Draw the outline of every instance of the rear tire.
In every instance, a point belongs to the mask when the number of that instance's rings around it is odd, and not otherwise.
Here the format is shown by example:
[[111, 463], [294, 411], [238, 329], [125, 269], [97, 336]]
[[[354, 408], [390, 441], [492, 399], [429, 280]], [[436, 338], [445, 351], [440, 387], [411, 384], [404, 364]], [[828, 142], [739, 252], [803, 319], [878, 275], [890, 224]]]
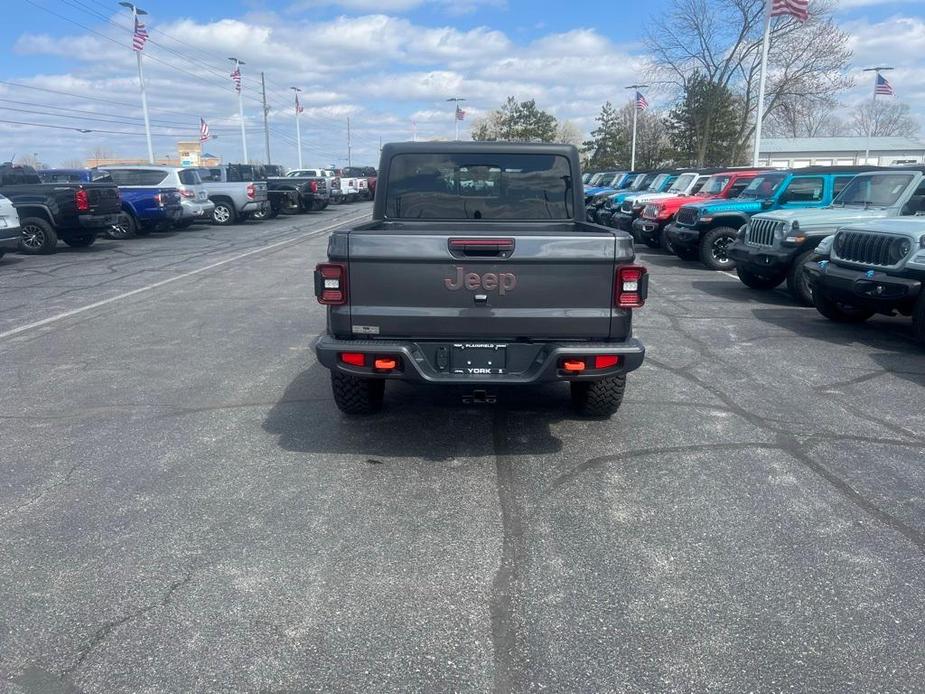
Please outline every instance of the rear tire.
[[367, 415], [376, 413], [382, 408], [385, 384], [384, 379], [371, 379], [355, 377], [336, 371], [331, 371], [331, 383], [334, 399], [337, 406], [343, 413], [350, 415]]
[[646, 237], [644, 240], [645, 245], [652, 249], [656, 249], [660, 248], [660, 242], [659, 238]]
[[608, 418], [618, 411], [623, 399], [626, 382], [626, 375], [617, 375], [591, 382], [574, 382], [570, 384], [572, 403], [576, 410], [583, 416], [598, 418]]
[[736, 240], [737, 230], [730, 227], [717, 227], [706, 233], [701, 239], [699, 252], [701, 260], [708, 268], [719, 271], [727, 271], [735, 268], [735, 261], [728, 256], [728, 247]]
[[50, 223], [39, 217], [20, 219], [21, 237], [19, 244], [19, 250], [25, 254], [49, 254], [54, 253], [57, 245], [58, 237]]
[[803, 264], [816, 254], [814, 250], [808, 250], [796, 256], [792, 265], [787, 275], [787, 286], [790, 293], [797, 302], [805, 306], [813, 306], [813, 293], [809, 278], [804, 271]]
[[215, 207], [212, 214], [212, 220], [214, 224], [221, 226], [226, 226], [235, 224], [238, 219], [237, 212], [233, 203], [221, 200], [215, 202]]
[[854, 324], [864, 322], [876, 313], [872, 310], [852, 306], [833, 301], [822, 292], [818, 291], [813, 293], [813, 302], [818, 312], [831, 321], [838, 323]]
[[135, 236], [137, 229], [137, 224], [134, 218], [130, 213], [123, 212], [118, 215], [118, 221], [106, 230], [106, 234], [110, 239], [121, 240]]
[[774, 288], [781, 284], [785, 279], [784, 275], [765, 276], [759, 275], [744, 267], [737, 267], [736, 271], [741, 282], [749, 288], [759, 290], [769, 290]]
[[698, 259], [698, 250], [694, 249], [678, 247], [673, 247], [673, 251], [676, 256], [683, 260], [688, 261], [692, 261]]
[[68, 246], [77, 248], [82, 247], [87, 247], [92, 246], [95, 242], [97, 237], [95, 233], [89, 234], [62, 239]]

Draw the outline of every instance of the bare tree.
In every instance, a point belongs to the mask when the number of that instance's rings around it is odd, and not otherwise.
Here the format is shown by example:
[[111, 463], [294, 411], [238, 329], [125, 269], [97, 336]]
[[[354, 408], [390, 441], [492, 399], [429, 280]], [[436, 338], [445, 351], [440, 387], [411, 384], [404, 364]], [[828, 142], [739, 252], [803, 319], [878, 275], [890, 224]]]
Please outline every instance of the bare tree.
[[765, 119], [764, 132], [770, 137], [832, 137], [845, 134], [845, 125], [833, 112], [840, 106], [834, 98], [808, 101], [801, 99], [788, 98], [781, 100], [777, 108]]
[[20, 166], [27, 166], [36, 169], [41, 169], [48, 168], [46, 164], [42, 163], [35, 154], [25, 154], [23, 155], [18, 155], [14, 163]]
[[76, 169], [80, 169], [85, 167], [85, 163], [83, 159], [74, 158], [72, 159], [68, 159], [62, 162], [61, 167], [63, 168]]
[[[744, 103], [738, 127], [738, 151], [730, 153], [732, 159], [738, 159], [747, 148], [754, 130], [757, 105], [765, 0], [677, 0], [673, 10], [656, 16], [652, 21], [646, 39], [655, 76], [681, 93], [686, 91], [688, 82], [695, 73], [720, 86], [730, 89]], [[765, 102], [766, 114], [773, 114], [784, 100], [802, 99], [808, 102], [825, 101], [853, 84], [843, 71], [851, 56], [847, 34], [839, 30], [832, 17], [833, 0], [817, 0], [811, 4], [812, 16], [803, 24], [788, 16], [772, 19], [768, 80]], [[707, 109], [704, 131], [709, 132], [711, 115]]]
[[583, 146], [584, 136], [580, 129], [571, 121], [565, 120], [558, 123], [556, 137], [556, 141], [562, 143], [571, 144], [579, 148]]
[[875, 101], [869, 100], [860, 103], [853, 109], [851, 128], [857, 136], [867, 136], [869, 131], [872, 136], [899, 136], [914, 137], [918, 135], [920, 124], [912, 114], [908, 105], [898, 101], [881, 99]]

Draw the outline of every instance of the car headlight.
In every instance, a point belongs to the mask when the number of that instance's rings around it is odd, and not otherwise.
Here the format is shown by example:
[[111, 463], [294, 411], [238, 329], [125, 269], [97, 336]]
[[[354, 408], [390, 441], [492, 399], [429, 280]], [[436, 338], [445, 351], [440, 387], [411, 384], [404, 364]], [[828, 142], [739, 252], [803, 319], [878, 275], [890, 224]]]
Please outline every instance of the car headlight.
[[832, 235], [824, 238], [818, 245], [816, 249], [816, 253], [821, 256], [829, 257], [835, 237], [836, 236]]
[[891, 264], [896, 264], [905, 258], [912, 251], [912, 242], [909, 238], [898, 238], [891, 242], [889, 249], [889, 257]]

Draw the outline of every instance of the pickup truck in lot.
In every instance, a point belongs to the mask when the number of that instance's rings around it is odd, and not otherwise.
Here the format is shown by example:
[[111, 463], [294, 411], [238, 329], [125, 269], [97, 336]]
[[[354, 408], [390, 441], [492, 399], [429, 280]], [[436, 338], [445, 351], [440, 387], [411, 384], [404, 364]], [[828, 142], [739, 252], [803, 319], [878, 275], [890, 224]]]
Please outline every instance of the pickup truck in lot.
[[18, 213], [10, 200], [4, 196], [0, 194], [0, 259], [6, 252], [17, 250], [21, 234]]
[[788, 291], [798, 302], [808, 306], [813, 306], [812, 288], [805, 274], [806, 261], [812, 258], [819, 243], [843, 225], [870, 222], [879, 218], [925, 215], [925, 168], [881, 169], [865, 167], [856, 172], [857, 176], [845, 175], [842, 168], [835, 179], [836, 197], [829, 206], [819, 209], [787, 210], [756, 214], [739, 234], [729, 253], [736, 263], [736, 271], [742, 283], [753, 289], [770, 290], [786, 280]]
[[[214, 224], [222, 226], [231, 225], [249, 218], [253, 213], [264, 212], [269, 205], [267, 182], [259, 180], [249, 180], [243, 177], [241, 170], [233, 165], [225, 165], [207, 168], [203, 167], [196, 169], [207, 191], [209, 199], [215, 206], [212, 213], [212, 220]], [[261, 219], [266, 215], [259, 215]]]
[[[117, 222], [103, 232], [111, 239], [123, 239], [138, 235], [145, 235], [155, 230], [166, 231], [179, 221], [182, 213], [179, 190], [167, 187], [124, 184], [119, 188], [122, 210]], [[56, 183], [67, 182], [102, 182], [119, 184], [106, 169], [46, 169], [38, 172], [43, 181]], [[138, 180], [130, 175], [116, 174], [121, 181]]]
[[92, 245], [98, 236], [117, 221], [121, 206], [118, 188], [112, 183], [44, 183], [32, 167], [6, 164], [0, 166], [0, 193], [10, 199], [17, 211], [21, 230], [19, 251], [29, 254], [46, 254], [55, 252], [58, 239], [73, 247], [84, 247]]
[[686, 196], [662, 197], [647, 202], [640, 216], [633, 221], [633, 236], [652, 248], [663, 248], [670, 252], [674, 252], [667, 234], [667, 228], [674, 220], [677, 213], [683, 206], [706, 200], [732, 199], [738, 197], [754, 177], [764, 171], [763, 170], [732, 170], [715, 173], [709, 177], [700, 189]]
[[645, 304], [648, 282], [647, 269], [636, 264], [630, 235], [585, 222], [577, 148], [565, 145], [484, 142], [422, 142], [386, 144], [381, 155], [379, 186], [370, 223], [330, 235], [327, 261], [315, 269], [315, 293], [328, 312], [327, 331], [314, 345], [319, 362], [330, 370], [335, 404], [347, 414], [373, 413], [381, 407], [386, 380], [398, 379], [423, 384], [462, 386], [474, 401], [493, 401], [495, 387], [552, 382], [569, 382], [574, 406], [586, 416], [611, 416], [621, 405], [627, 373], [641, 366], [645, 348], [632, 334], [632, 310]]
[[683, 206], [678, 212], [674, 223], [668, 227], [667, 232], [675, 254], [685, 260], [699, 259], [709, 268], [715, 270], [732, 270], [736, 262], [729, 253], [740, 229], [747, 224], [752, 215], [765, 211], [784, 209], [818, 208], [828, 205], [854, 175], [852, 167], [808, 167], [786, 171], [767, 171], [754, 178], [736, 199], [724, 201], [715, 200]]
[[329, 180], [323, 176], [294, 176], [291, 172], [283, 177], [271, 177], [267, 179], [268, 189], [271, 193], [275, 191], [285, 191], [293, 196], [289, 199], [289, 205], [280, 209], [279, 211], [292, 212], [302, 212], [322, 210], [328, 206], [330, 200], [329, 185]]
[[369, 200], [375, 196], [375, 191], [377, 183], [377, 173], [375, 169], [371, 167], [345, 167], [342, 171], [345, 176], [357, 178], [359, 182], [366, 181], [360, 186], [361, 198]]
[[925, 221], [925, 216], [904, 218], [882, 219], [873, 218], [843, 227], [825, 241], [826, 250], [816, 259], [805, 260], [805, 273], [812, 287], [813, 302], [818, 311], [829, 320], [844, 323], [862, 322], [875, 314], [912, 316], [913, 336], [925, 347]]
[[328, 200], [330, 204], [340, 204], [345, 201], [341, 192], [340, 179], [333, 170], [329, 169], [315, 168], [307, 168], [303, 169], [296, 169], [288, 172], [285, 177], [294, 178], [323, 178], [328, 192]]

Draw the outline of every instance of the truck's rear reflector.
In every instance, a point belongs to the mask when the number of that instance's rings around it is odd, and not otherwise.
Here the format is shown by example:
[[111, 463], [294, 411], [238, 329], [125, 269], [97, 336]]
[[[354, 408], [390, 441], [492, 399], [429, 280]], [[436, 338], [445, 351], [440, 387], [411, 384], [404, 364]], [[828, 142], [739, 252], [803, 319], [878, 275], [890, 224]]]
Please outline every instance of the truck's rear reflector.
[[315, 272], [315, 294], [320, 304], [327, 305], [342, 305], [347, 303], [347, 280], [346, 265], [339, 263], [324, 263], [317, 266]]
[[366, 355], [362, 353], [340, 353], [340, 361], [351, 366], [364, 367], [366, 364]]
[[647, 294], [648, 279], [646, 268], [641, 266], [623, 266], [618, 268], [614, 294], [614, 304], [620, 308], [638, 308], [644, 305]]
[[616, 355], [598, 355], [594, 357], [594, 369], [604, 369], [616, 366], [620, 363], [620, 356]]

